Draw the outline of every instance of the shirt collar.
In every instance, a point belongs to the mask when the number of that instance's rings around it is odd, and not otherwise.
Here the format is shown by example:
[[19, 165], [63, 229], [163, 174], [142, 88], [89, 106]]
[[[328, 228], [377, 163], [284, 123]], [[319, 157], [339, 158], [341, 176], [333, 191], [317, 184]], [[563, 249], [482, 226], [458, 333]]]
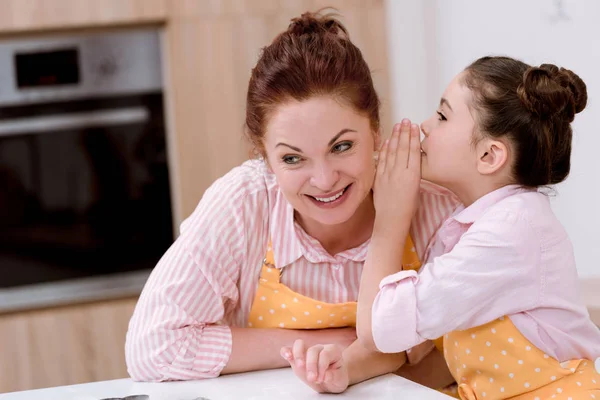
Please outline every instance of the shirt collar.
[[351, 260], [357, 262], [364, 262], [366, 258], [368, 248], [369, 240], [355, 248], [347, 250], [332, 256], [325, 250], [319, 241], [307, 234], [301, 226], [295, 222], [294, 215], [294, 210], [281, 191], [277, 190], [272, 211], [271, 212], [270, 232], [275, 265], [278, 268], [282, 268], [294, 262], [303, 256], [311, 263], [342, 263], [346, 260]]
[[437, 235], [443, 245], [444, 253], [451, 251], [453, 247], [457, 244], [461, 237], [477, 219], [478, 219], [492, 206], [506, 198], [516, 194], [536, 190], [525, 188], [519, 185], [507, 185], [483, 196], [466, 208], [462, 205], [459, 206], [451, 217], [444, 222]]
[[366, 258], [369, 243], [370, 239], [363, 243], [357, 247], [343, 251], [333, 256], [326, 251], [319, 241], [311, 236], [297, 223], [295, 223], [295, 227], [297, 238], [299, 239], [304, 257], [311, 263], [322, 263], [341, 264], [348, 260], [359, 262], [364, 262]]
[[271, 211], [271, 218], [269, 230], [275, 264], [276, 268], [282, 268], [292, 263], [298, 259], [303, 255], [303, 249], [296, 233], [294, 221], [294, 210], [290, 203], [285, 198], [281, 191], [277, 188], [273, 208]]
[[521, 193], [533, 191], [537, 189], [526, 188], [520, 185], [512, 184], [514, 185], [508, 185], [491, 192], [481, 197], [468, 207], [465, 208], [463, 205], [459, 206], [451, 218], [462, 224], [472, 224], [484, 214], [487, 209], [508, 197]]

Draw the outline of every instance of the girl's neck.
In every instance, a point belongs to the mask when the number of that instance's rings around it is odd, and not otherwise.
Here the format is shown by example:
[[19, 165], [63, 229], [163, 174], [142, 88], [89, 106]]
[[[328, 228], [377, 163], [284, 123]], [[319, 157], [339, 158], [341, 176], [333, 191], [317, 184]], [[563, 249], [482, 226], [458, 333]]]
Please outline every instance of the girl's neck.
[[468, 184], [452, 189], [449, 188], [459, 199], [464, 206], [468, 207], [480, 198], [507, 185], [513, 184], [515, 182], [486, 180], [482, 180], [476, 183], [472, 181]]
[[325, 225], [311, 219], [305, 218], [295, 213], [295, 219], [305, 231], [308, 234], [320, 242], [324, 249], [331, 255], [333, 255], [359, 246], [368, 240], [372, 234], [375, 215], [375, 211], [372, 193], [370, 193], [356, 211], [354, 215], [348, 220], [342, 223], [334, 225]]

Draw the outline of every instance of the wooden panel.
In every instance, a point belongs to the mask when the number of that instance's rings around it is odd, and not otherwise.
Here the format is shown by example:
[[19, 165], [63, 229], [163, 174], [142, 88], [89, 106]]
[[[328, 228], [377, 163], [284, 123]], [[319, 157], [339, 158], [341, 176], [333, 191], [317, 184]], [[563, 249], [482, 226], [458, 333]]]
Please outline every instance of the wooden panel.
[[216, 179], [247, 158], [248, 146], [243, 137], [246, 90], [251, 69], [256, 62], [260, 48], [270, 43], [276, 35], [288, 26], [290, 19], [306, 11], [314, 11], [330, 4], [337, 8], [350, 33], [352, 39], [362, 51], [373, 72], [374, 83], [382, 100], [382, 128], [385, 134], [391, 129], [387, 47], [385, 32], [384, 6], [382, 0], [357, 1], [293, 0], [205, 0], [169, 0], [169, 21], [166, 27], [166, 81], [170, 83], [166, 98], [171, 127], [173, 151], [177, 162], [176, 205], [178, 221], [188, 216], [194, 209], [206, 188]]
[[29, 0], [2, 0], [2, 10], [0, 14], [0, 33], [4, 34], [17, 32], [81, 28], [85, 28], [111, 25], [144, 23], [165, 21], [166, 15], [166, 0]]
[[22, 313], [4, 315], [0, 316], [0, 347], [2, 351], [2, 361], [0, 365], [0, 392], [27, 390], [46, 387], [81, 383], [127, 377], [124, 353], [125, 336], [128, 324], [136, 303], [137, 299], [125, 299], [114, 301], [104, 302]]

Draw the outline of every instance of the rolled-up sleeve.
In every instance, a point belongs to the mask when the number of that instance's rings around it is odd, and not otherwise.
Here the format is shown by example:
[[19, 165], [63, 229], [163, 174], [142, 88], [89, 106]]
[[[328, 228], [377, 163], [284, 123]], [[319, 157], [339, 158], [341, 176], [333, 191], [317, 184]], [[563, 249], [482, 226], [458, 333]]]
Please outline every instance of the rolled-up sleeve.
[[[426, 340], [417, 334], [415, 283], [420, 279], [417, 272], [413, 270], [399, 272], [384, 278], [380, 284], [380, 290], [374, 301], [372, 312], [372, 321], [373, 339], [376, 346], [382, 353], [394, 353], [408, 349], [421, 343]], [[404, 318], [397, 318], [401, 314]], [[399, 347], [403, 349], [398, 351]]]
[[482, 325], [502, 316], [534, 308], [539, 303], [543, 285], [544, 273], [540, 260], [541, 248], [538, 237], [527, 221], [514, 213], [496, 212], [475, 223], [462, 237], [450, 252], [427, 262], [418, 274], [414, 271], [402, 271], [384, 278], [380, 284], [380, 290], [374, 301], [372, 311], [372, 331], [375, 344], [380, 351], [390, 353], [404, 351], [425, 341], [438, 338], [451, 331], [467, 329]]
[[230, 328], [222, 323], [224, 316], [238, 305], [239, 295], [238, 282], [246, 260], [247, 238], [246, 230], [247, 218], [264, 218], [262, 208], [248, 206], [262, 203], [247, 198], [252, 185], [240, 176], [240, 171], [234, 171], [219, 180], [208, 189], [198, 207], [182, 225], [182, 233], [162, 257], [152, 272], [145, 286], [129, 324], [125, 349], [128, 371], [132, 379], [140, 381], [186, 380], [217, 377], [228, 362], [232, 348], [232, 337]]

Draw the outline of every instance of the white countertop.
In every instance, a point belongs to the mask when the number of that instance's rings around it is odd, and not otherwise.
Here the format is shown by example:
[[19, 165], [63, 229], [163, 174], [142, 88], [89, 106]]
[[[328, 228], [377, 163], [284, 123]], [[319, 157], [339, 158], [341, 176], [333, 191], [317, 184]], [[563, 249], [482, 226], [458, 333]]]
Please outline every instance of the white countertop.
[[0, 394], [0, 400], [96, 400], [107, 398], [144, 394], [149, 396], [149, 400], [192, 400], [203, 397], [209, 400], [242, 399], [265, 400], [269, 399], [288, 400], [300, 399], [304, 400], [317, 399], [354, 399], [358, 400], [375, 399], [399, 399], [444, 400], [450, 397], [395, 375], [385, 375], [351, 387], [342, 395], [325, 395], [314, 392], [295, 377], [290, 369], [273, 370], [223, 376], [218, 378], [199, 381], [155, 383], [137, 383], [127, 379], [116, 380], [28, 391]]

